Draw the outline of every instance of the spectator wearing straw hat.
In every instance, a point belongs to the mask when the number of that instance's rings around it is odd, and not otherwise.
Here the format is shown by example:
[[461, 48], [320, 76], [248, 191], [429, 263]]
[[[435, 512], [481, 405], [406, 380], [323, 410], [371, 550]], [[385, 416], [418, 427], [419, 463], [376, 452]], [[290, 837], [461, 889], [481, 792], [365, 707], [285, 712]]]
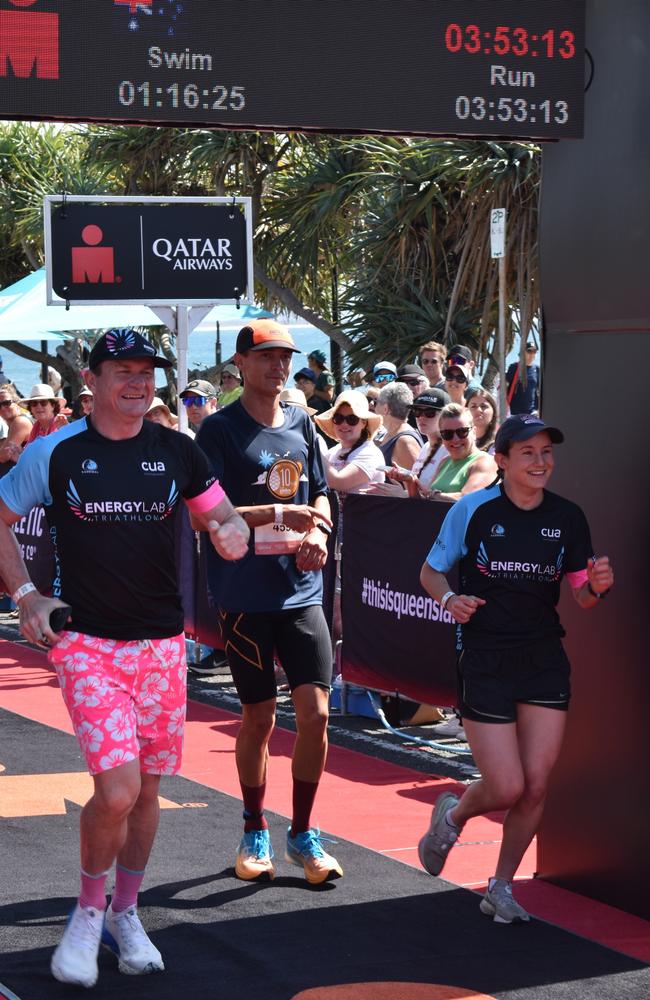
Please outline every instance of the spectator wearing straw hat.
[[221, 409], [233, 402], [240, 397], [243, 391], [243, 382], [240, 370], [234, 363], [226, 363], [221, 370], [221, 385], [222, 391], [218, 398], [218, 409]]
[[30, 413], [34, 421], [33, 425], [25, 446], [31, 443], [38, 438], [48, 435], [67, 425], [68, 421], [63, 411], [66, 407], [66, 400], [62, 397], [56, 396], [53, 389], [48, 384], [37, 384], [32, 387], [30, 395], [21, 401], [20, 405]]
[[78, 395], [75, 402], [78, 416], [82, 418], [91, 414], [93, 409], [94, 399], [92, 391], [86, 386], [85, 386]]
[[343, 493], [358, 493], [371, 482], [383, 482], [385, 477], [382, 469], [384, 457], [378, 447], [373, 443], [373, 439], [382, 423], [382, 418], [370, 410], [365, 395], [356, 390], [344, 390], [337, 398], [334, 406], [329, 410], [315, 417], [316, 424], [329, 436], [339, 441], [326, 455], [326, 476], [329, 487]]
[[160, 397], [154, 397], [147, 411], [144, 416], [146, 420], [156, 423], [173, 430], [178, 429], [178, 419]]

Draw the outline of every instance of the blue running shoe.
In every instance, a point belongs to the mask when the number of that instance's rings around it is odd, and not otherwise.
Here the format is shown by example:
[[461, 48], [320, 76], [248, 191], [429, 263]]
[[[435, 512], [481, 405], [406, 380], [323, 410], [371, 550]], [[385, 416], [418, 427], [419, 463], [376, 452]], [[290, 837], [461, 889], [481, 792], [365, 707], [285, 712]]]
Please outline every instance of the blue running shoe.
[[311, 884], [318, 884], [342, 877], [343, 871], [337, 860], [325, 852], [321, 843], [320, 829], [312, 828], [304, 832], [297, 833], [295, 837], [291, 837], [289, 828], [287, 835], [287, 844], [285, 858], [289, 863], [303, 868], [307, 881]]
[[272, 880], [275, 875], [275, 870], [272, 862], [273, 852], [268, 829], [255, 830], [244, 833], [238, 848], [235, 867], [236, 876], [243, 880]]

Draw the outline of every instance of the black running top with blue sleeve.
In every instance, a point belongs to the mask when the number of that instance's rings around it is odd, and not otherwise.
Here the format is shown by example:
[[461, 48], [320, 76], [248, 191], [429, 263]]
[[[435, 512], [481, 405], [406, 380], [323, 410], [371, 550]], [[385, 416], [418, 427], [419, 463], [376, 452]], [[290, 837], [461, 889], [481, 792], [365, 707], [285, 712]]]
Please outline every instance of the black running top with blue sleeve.
[[426, 560], [433, 570], [446, 574], [456, 563], [460, 563], [460, 592], [482, 598], [486, 601], [461, 630], [463, 647], [477, 649], [503, 649], [533, 643], [565, 634], [556, 610], [562, 577], [566, 574], [572, 587], [578, 587], [587, 579], [586, 568], [593, 555], [589, 528], [583, 512], [577, 505], [551, 492], [544, 491], [542, 503], [532, 510], [523, 510], [509, 500], [502, 485], [498, 484], [465, 496], [451, 507]]
[[86, 417], [27, 446], [14, 470], [0, 480], [0, 498], [14, 514], [24, 516], [35, 506], [43, 504], [56, 555], [56, 577], [52, 592], [72, 607], [71, 630], [118, 640], [166, 638], [183, 632], [183, 613], [177, 585], [174, 524], [180, 496], [197, 514], [218, 505], [225, 496], [205, 456], [188, 436], [145, 420], [138, 435], [122, 440], [104, 438]]
[[[203, 420], [196, 441], [212, 462], [213, 470], [235, 507], [243, 507], [274, 504], [312, 504], [317, 496], [326, 494], [327, 488], [320, 449], [313, 424], [303, 408], [281, 403], [284, 423], [276, 428], [257, 423], [239, 400]], [[235, 562], [226, 562], [210, 547], [207, 554], [209, 588], [216, 606], [224, 611], [267, 612], [320, 604], [322, 600], [322, 572], [303, 572], [297, 569], [295, 554], [259, 554], [255, 551], [260, 529], [254, 529], [246, 556]]]

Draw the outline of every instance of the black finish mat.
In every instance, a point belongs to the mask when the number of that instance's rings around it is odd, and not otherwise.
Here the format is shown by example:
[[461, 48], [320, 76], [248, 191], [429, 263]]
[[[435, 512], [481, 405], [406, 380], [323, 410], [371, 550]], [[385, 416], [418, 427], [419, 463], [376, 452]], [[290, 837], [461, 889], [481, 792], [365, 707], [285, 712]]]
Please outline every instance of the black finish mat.
[[[163, 779], [161, 794], [183, 808], [162, 809], [160, 830], [139, 903], [143, 923], [163, 955], [167, 972], [150, 977], [120, 976], [113, 955], [102, 951], [99, 981], [91, 996], [160, 1000], [224, 998], [290, 1000], [303, 990], [335, 984], [390, 981], [449, 984], [507, 1000], [559, 1000], [588, 997], [597, 1000], [645, 1000], [650, 994], [650, 970], [641, 963], [534, 919], [529, 925], [499, 926], [479, 913], [478, 896], [346, 841], [329, 846], [344, 866], [345, 878], [322, 887], [309, 887], [298, 870], [283, 861], [286, 820], [269, 815], [278, 873], [273, 884], [249, 884], [234, 879], [233, 860], [241, 829], [241, 802], [179, 777]], [[0, 981], [22, 1000], [56, 1000], [85, 994], [82, 989], [57, 983], [49, 974], [49, 961], [78, 890], [78, 805], [68, 802], [64, 815], [4, 818], [0, 830]], [[16, 775], [53, 775], [84, 770], [74, 737], [0, 710], [0, 782]]]

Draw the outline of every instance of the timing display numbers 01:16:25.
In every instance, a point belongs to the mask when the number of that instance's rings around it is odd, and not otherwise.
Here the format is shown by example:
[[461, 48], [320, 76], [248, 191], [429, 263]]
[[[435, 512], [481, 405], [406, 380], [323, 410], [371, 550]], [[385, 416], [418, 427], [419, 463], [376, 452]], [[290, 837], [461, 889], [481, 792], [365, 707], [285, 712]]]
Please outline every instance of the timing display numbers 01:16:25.
[[160, 86], [147, 81], [138, 83], [130, 80], [122, 80], [118, 87], [118, 102], [125, 107], [138, 106], [144, 108], [180, 108], [189, 110], [240, 111], [246, 106], [245, 91], [244, 86], [227, 86], [219, 84], [207, 88], [191, 82], [184, 84], [174, 83], [167, 86]]
[[457, 118], [462, 121], [469, 119], [507, 122], [511, 120], [518, 123], [555, 123], [563, 126], [569, 122], [569, 107], [567, 101], [561, 100], [553, 102], [548, 99], [534, 102], [519, 98], [502, 97], [494, 100], [479, 96], [457, 96], [455, 104], [455, 113]]

